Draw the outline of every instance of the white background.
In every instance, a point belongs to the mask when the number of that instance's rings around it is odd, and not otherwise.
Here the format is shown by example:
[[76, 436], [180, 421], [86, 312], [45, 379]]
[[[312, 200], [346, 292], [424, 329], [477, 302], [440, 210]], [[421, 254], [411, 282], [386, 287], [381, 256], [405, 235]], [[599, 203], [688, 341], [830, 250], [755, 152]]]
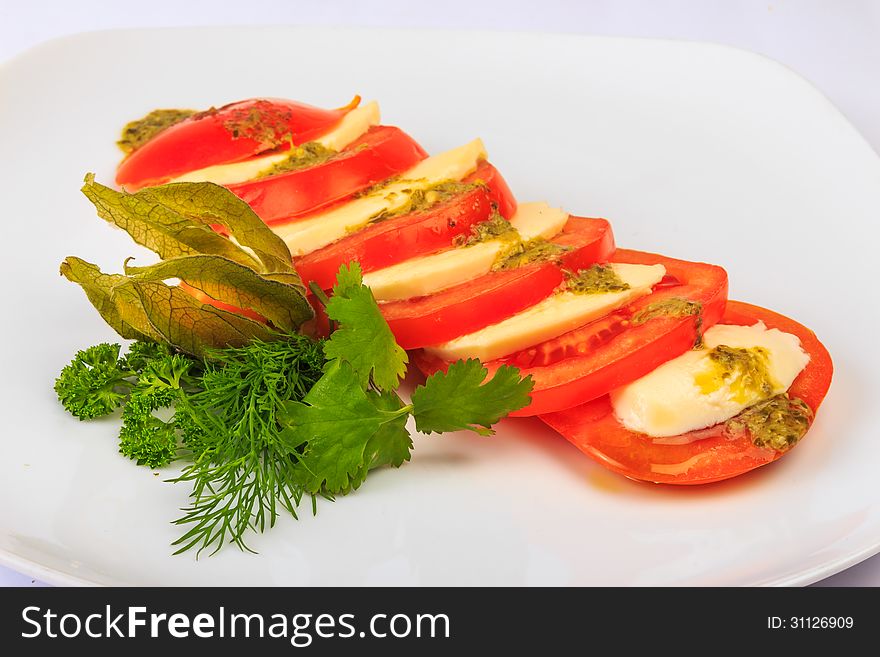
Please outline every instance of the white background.
[[[461, 28], [470, 29], [559, 32], [605, 35], [662, 37], [719, 42], [762, 53], [789, 66], [823, 91], [844, 113], [879, 153], [880, 143], [880, 0], [581, 0], [500, 1], [454, 0], [368, 0], [273, 0], [154, 0], [144, 3], [92, 0], [19, 1], [0, 0], [0, 61], [7, 60], [34, 45], [59, 36], [90, 30], [135, 27], [275, 24]], [[880, 555], [821, 582], [837, 586], [880, 586]], [[0, 586], [40, 584], [28, 577], [0, 567]]]

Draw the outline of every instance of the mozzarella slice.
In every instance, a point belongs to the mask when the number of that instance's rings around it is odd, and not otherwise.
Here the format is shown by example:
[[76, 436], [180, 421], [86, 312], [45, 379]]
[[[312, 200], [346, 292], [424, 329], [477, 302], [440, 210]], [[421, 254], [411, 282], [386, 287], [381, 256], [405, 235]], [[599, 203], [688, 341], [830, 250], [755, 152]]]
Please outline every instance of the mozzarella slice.
[[[506, 244], [505, 240], [495, 239], [465, 247], [456, 248], [425, 256], [414, 258], [364, 275], [364, 283], [370, 287], [378, 301], [398, 300], [431, 294], [486, 274], [490, 271], [496, 259]], [[542, 202], [520, 203], [510, 223], [519, 233], [521, 238], [526, 241], [539, 237], [550, 239], [561, 231], [568, 219], [568, 213]]]
[[368, 224], [372, 217], [387, 211], [392, 211], [404, 205], [413, 191], [427, 188], [438, 183], [450, 180], [460, 180], [476, 169], [479, 162], [488, 156], [480, 138], [467, 144], [424, 160], [402, 174], [400, 179], [370, 194], [356, 198], [337, 208], [309, 217], [273, 227], [274, 231], [285, 241], [294, 257], [301, 256], [323, 247]]
[[[753, 326], [715, 325], [704, 333], [704, 348], [688, 352], [667, 362], [642, 378], [611, 393], [611, 401], [617, 418], [628, 429], [654, 437], [673, 436], [725, 422], [753, 404], [786, 391], [810, 360], [796, 336], [774, 329], [768, 329], [761, 321]], [[762, 348], [766, 354], [765, 363], [773, 391], [761, 391], [737, 374], [724, 381], [716, 375], [717, 365], [709, 358], [710, 350], [721, 345], [736, 348]]]
[[373, 101], [349, 111], [334, 129], [315, 140], [327, 148], [338, 151], [342, 150], [365, 133], [373, 126], [378, 125], [380, 121], [380, 110], [377, 101]]
[[[171, 180], [171, 182], [211, 182], [223, 185], [239, 183], [253, 179], [262, 171], [286, 159], [288, 155], [287, 151], [233, 163], [216, 165], [192, 171]], [[380, 115], [378, 103], [373, 101], [348, 112], [334, 129], [315, 140], [328, 148], [335, 150], [341, 150], [365, 133], [370, 127], [379, 123]]]
[[619, 278], [631, 287], [625, 291], [590, 294], [578, 294], [570, 291], [556, 294], [520, 313], [491, 326], [442, 344], [426, 348], [426, 351], [448, 361], [470, 358], [490, 361], [556, 337], [581, 326], [651, 292], [652, 287], [665, 276], [665, 268], [661, 265], [615, 264], [610, 265]]

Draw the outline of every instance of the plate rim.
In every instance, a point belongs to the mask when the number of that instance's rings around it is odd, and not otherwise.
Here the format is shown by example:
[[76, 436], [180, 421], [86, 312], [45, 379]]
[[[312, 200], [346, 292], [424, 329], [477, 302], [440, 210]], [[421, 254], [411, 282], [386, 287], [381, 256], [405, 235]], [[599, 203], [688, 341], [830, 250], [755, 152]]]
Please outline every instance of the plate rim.
[[[239, 31], [252, 32], [314, 29], [325, 32], [402, 33], [420, 32], [431, 33], [483, 34], [519, 36], [534, 38], [549, 36], [578, 40], [613, 42], [646, 42], [685, 45], [704, 48], [729, 50], [738, 56], [752, 58], [782, 69], [786, 75], [793, 76], [821, 97], [842, 123], [872, 154], [880, 163], [880, 154], [861, 132], [825, 93], [811, 81], [785, 63], [764, 54], [738, 46], [708, 40], [658, 37], [598, 35], [547, 31], [469, 29], [465, 28], [423, 27], [402, 28], [398, 27], [325, 25], [315, 26], [290, 24], [282, 25], [257, 24], [253, 25], [175, 26], [109, 28], [89, 30], [58, 36], [39, 42], [0, 61], [0, 75], [7, 74], [24, 60], [41, 51], [102, 36], [125, 33], [197, 32]], [[844, 555], [818, 565], [798, 569], [743, 586], [805, 586], [839, 573], [880, 553], [880, 531], [876, 536]], [[53, 586], [125, 586], [123, 582], [106, 583], [72, 574], [21, 555], [0, 545], [0, 565]]]

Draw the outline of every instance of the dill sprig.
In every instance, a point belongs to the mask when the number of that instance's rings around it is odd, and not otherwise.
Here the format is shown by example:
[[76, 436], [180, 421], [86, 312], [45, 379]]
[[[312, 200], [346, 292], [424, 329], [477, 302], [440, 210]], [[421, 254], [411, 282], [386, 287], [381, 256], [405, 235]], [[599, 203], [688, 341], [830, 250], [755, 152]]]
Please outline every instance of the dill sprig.
[[282, 427], [276, 416], [285, 402], [301, 400], [321, 376], [324, 359], [322, 343], [300, 335], [289, 335], [286, 341], [255, 341], [243, 347], [211, 352], [202, 380], [202, 390], [177, 403], [176, 420], [183, 433], [183, 441], [193, 460], [174, 481], [193, 482], [191, 501], [176, 524], [190, 527], [175, 543], [178, 554], [199, 545], [198, 551], [213, 548], [213, 553], [230, 541], [249, 551], [243, 536], [250, 530], [262, 532], [275, 524], [280, 510], [287, 510], [295, 519], [304, 491], [296, 478], [296, 459], [281, 439]]

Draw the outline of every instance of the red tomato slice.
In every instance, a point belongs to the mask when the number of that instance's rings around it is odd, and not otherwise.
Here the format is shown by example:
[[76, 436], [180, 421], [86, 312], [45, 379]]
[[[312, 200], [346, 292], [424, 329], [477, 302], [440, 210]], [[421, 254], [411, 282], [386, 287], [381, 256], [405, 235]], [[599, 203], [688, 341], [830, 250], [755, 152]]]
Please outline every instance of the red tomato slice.
[[506, 181], [495, 167], [485, 161], [480, 163], [473, 173], [464, 178], [464, 182], [478, 182], [484, 184], [489, 191], [490, 199], [501, 216], [510, 219], [515, 213], [517, 209], [517, 202]]
[[[630, 318], [650, 304], [670, 298], [680, 297], [702, 304], [702, 328], [708, 328], [720, 320], [727, 299], [727, 276], [725, 270], [715, 265], [678, 260], [648, 253], [618, 249], [610, 261], [635, 264], [663, 264], [668, 275], [652, 294], [635, 301], [630, 305], [563, 335], [507, 357], [485, 364], [491, 373], [503, 364], [515, 365], [525, 375], [531, 375], [535, 383], [530, 406], [510, 414], [514, 416], [531, 416], [570, 408], [606, 394], [612, 389], [641, 377], [671, 358], [685, 352], [693, 346], [696, 336], [696, 317], [655, 317], [635, 327]], [[448, 367], [448, 363], [423, 352], [415, 352], [413, 360], [426, 375]]]
[[[674, 437], [654, 438], [627, 430], [616, 420], [608, 395], [582, 405], [563, 411], [540, 416], [542, 420], [565, 437], [582, 451], [608, 469], [634, 479], [671, 484], [696, 484], [709, 483], [733, 477], [778, 459], [783, 453], [767, 448], [755, 446], [746, 435], [729, 436], [722, 424]], [[766, 325], [798, 336], [804, 349], [810, 354], [810, 362], [795, 380], [789, 390], [789, 396], [803, 400], [815, 413], [824, 398], [831, 382], [833, 367], [830, 355], [812, 331], [795, 321], [769, 310], [737, 301], [730, 301], [721, 320], [723, 324], [750, 325], [762, 320]]]
[[[481, 180], [485, 185], [455, 196], [424, 211], [403, 215], [373, 224], [328, 246], [297, 259], [295, 263], [298, 272], [305, 282], [316, 281], [324, 290], [332, 287], [340, 265], [357, 260], [365, 272], [377, 270], [414, 257], [425, 255], [452, 247], [457, 236], [469, 234], [473, 225], [489, 220], [494, 206], [504, 207], [508, 213], [517, 206], [504, 180], [491, 164], [483, 161], [474, 173], [465, 178], [466, 183]], [[501, 214], [509, 219], [510, 215]]]
[[554, 263], [545, 263], [491, 273], [432, 295], [406, 300], [380, 304], [380, 308], [399, 345], [405, 349], [413, 349], [431, 344], [437, 344], [480, 329], [518, 313], [546, 298], [563, 280], [562, 270]]
[[552, 242], [572, 247], [559, 263], [551, 262], [526, 266], [511, 270], [492, 272], [473, 280], [424, 297], [380, 304], [381, 309], [399, 344], [407, 350], [444, 342], [475, 331], [505, 319], [534, 305], [549, 296], [563, 281], [563, 268], [582, 268], [608, 260], [614, 250], [613, 232], [607, 220], [576, 217], [570, 217], [563, 230]]
[[395, 127], [376, 125], [331, 159], [314, 166], [226, 186], [247, 203], [268, 225], [286, 223], [294, 219], [320, 210], [412, 167], [428, 155], [409, 135]]
[[116, 184], [131, 192], [149, 185], [160, 184], [185, 173], [214, 165], [241, 161], [287, 144], [292, 140], [297, 145], [314, 139], [330, 131], [352, 109], [358, 105], [360, 98], [356, 97], [347, 107], [328, 110], [288, 100], [274, 99], [251, 99], [198, 113], [162, 131], [123, 160], [117, 171]]

